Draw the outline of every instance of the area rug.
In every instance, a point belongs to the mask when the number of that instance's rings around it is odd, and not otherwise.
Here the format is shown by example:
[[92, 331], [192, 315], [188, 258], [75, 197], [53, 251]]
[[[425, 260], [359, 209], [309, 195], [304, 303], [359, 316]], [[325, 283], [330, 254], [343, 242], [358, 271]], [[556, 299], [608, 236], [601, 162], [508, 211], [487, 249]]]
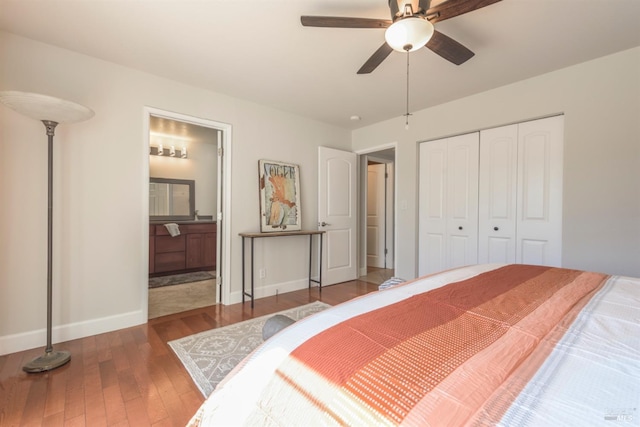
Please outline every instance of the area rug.
[[199, 271], [197, 272], [193, 272], [173, 275], [149, 278], [149, 288], [155, 288], [159, 287], [176, 285], [185, 283], [189, 283], [199, 281], [209, 280], [215, 277], [208, 272], [204, 271]]
[[331, 306], [317, 301], [306, 305], [252, 319], [227, 326], [206, 331], [179, 339], [168, 343], [185, 367], [201, 392], [206, 398], [221, 380], [245, 357], [262, 343], [262, 329], [265, 322], [275, 314], [282, 314], [297, 320], [318, 312]]

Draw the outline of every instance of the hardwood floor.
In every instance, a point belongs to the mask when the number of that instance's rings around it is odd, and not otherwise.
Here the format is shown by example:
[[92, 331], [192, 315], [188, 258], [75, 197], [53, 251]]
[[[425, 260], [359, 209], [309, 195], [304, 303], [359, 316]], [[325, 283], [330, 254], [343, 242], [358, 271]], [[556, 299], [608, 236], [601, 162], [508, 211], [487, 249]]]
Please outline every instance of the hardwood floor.
[[316, 288], [292, 292], [257, 300], [253, 311], [248, 303], [207, 307], [150, 320], [147, 324], [54, 345], [56, 349], [71, 351], [72, 359], [67, 365], [46, 373], [28, 374], [22, 371], [23, 364], [43, 353], [43, 348], [0, 356], [0, 426], [184, 426], [204, 399], [184, 368], [166, 342], [209, 329], [223, 326], [319, 300], [334, 305], [376, 290], [377, 284], [357, 280], [323, 288], [321, 296]]

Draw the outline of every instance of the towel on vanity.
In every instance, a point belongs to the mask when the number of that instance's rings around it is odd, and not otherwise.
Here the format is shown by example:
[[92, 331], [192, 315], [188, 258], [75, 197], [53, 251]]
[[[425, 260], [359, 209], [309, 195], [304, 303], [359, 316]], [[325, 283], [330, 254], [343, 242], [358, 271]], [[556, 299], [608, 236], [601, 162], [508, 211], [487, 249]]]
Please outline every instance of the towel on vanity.
[[174, 223], [166, 223], [168, 224], [164, 224], [164, 226], [172, 237], [174, 237], [180, 235], [180, 232], [178, 224]]

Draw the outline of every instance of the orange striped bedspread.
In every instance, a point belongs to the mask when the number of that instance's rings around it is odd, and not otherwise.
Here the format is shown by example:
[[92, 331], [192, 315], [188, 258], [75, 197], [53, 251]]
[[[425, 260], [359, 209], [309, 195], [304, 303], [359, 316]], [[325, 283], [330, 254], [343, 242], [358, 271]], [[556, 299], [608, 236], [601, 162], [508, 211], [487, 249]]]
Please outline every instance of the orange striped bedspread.
[[[463, 268], [420, 279], [350, 301], [298, 322], [262, 345], [214, 391], [191, 421], [191, 425], [419, 425], [442, 426], [471, 425], [560, 425], [588, 425], [620, 418], [636, 426], [640, 416], [636, 413], [640, 387], [632, 388], [635, 380], [640, 385], [640, 366], [628, 360], [640, 349], [638, 326], [640, 318], [639, 283], [631, 279], [612, 278], [602, 274], [560, 268], [524, 265], [484, 265]], [[604, 358], [614, 364], [614, 372], [593, 373], [607, 381], [625, 378], [622, 392], [609, 388], [599, 402], [585, 403], [576, 393], [586, 387], [574, 378], [588, 376], [583, 358], [602, 368]], [[604, 335], [628, 326], [625, 334], [635, 334], [635, 344], [614, 348], [621, 337]], [[610, 305], [622, 302], [628, 314], [609, 316]], [[616, 317], [609, 326], [600, 326], [599, 318]], [[554, 385], [554, 379], [566, 377], [566, 384]], [[563, 392], [572, 403], [561, 401]], [[602, 391], [602, 383], [590, 386]], [[574, 405], [567, 412], [566, 404]]]

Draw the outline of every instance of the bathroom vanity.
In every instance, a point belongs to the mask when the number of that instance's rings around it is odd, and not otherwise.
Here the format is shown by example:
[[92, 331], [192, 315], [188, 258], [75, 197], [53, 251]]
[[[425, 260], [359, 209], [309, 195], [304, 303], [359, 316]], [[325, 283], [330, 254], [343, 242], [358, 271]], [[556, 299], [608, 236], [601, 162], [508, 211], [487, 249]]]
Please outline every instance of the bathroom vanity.
[[151, 277], [205, 270], [216, 270], [216, 221], [198, 221], [171, 221], [179, 226], [180, 235], [174, 236], [170, 235], [163, 222], [152, 222], [149, 227], [149, 273]]

